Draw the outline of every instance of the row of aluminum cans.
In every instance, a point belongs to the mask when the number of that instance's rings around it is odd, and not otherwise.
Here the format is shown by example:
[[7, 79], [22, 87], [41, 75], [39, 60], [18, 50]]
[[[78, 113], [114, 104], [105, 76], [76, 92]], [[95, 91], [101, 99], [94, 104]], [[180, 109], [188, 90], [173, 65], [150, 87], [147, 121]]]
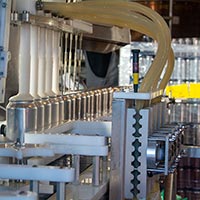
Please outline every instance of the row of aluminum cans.
[[174, 103], [170, 103], [169, 105], [168, 116], [169, 123], [178, 122], [184, 123], [182, 122], [191, 123], [200, 123], [200, 115], [198, 114], [200, 111], [200, 102], [197, 100], [189, 101], [189, 100], [187, 101], [183, 101]]
[[182, 157], [179, 163], [177, 170], [177, 182], [178, 194], [182, 196], [183, 197], [187, 197], [188, 199], [189, 200], [195, 200], [200, 199], [200, 159], [198, 158]]

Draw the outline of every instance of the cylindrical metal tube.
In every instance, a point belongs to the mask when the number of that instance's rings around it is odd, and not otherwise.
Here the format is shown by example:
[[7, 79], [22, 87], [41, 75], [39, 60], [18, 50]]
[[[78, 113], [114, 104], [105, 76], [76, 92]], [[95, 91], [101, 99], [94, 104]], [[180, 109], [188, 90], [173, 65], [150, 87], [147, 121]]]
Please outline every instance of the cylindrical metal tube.
[[79, 92], [76, 96], [76, 115], [78, 120], [81, 120], [81, 111], [82, 107], [81, 109], [82, 101], [81, 103], [82, 100], [81, 95]]
[[37, 108], [37, 131], [42, 131], [44, 127], [44, 121], [45, 115], [44, 117], [45, 111], [44, 105], [41, 99], [37, 99], [34, 101]]
[[94, 92], [92, 91], [90, 92], [90, 96], [91, 110], [91, 120], [95, 119], [94, 118]]
[[108, 169], [107, 170], [108, 167], [108, 161], [106, 156], [105, 156], [103, 157], [102, 158], [102, 179], [103, 183], [107, 181], [108, 177], [108, 175], [107, 171]]
[[112, 108], [113, 94], [113, 89], [111, 88], [109, 88], [108, 93], [108, 113], [110, 114], [112, 112]]
[[75, 169], [75, 173], [74, 184], [79, 184], [80, 169], [80, 155], [74, 155], [73, 160], [73, 166]]
[[94, 156], [93, 159], [93, 173], [92, 182], [94, 186], [99, 186], [100, 182], [100, 160], [99, 156]]
[[55, 95], [54, 97], [50, 97], [49, 99], [51, 104], [51, 125], [54, 126], [59, 124], [59, 102], [57, 97]]
[[72, 108], [71, 103], [71, 99], [69, 95], [65, 95], [64, 97], [63, 95], [64, 103], [64, 119], [65, 121], [69, 121], [73, 118], [71, 118], [72, 109], [71, 106]]
[[30, 191], [35, 192], [37, 194], [39, 194], [39, 181], [32, 181], [34, 180], [30, 181]]
[[7, 107], [7, 134], [6, 134], [9, 139], [15, 142], [17, 142], [18, 145], [23, 145], [25, 141], [25, 132], [34, 131], [36, 131], [37, 125], [37, 108], [34, 102], [35, 101], [10, 101]]
[[91, 97], [89, 92], [86, 92], [86, 118], [89, 122], [91, 118]]
[[99, 110], [98, 108], [99, 111], [98, 117], [99, 115], [99, 117], [102, 116], [102, 94], [101, 90], [98, 90], [98, 95], [99, 93], [98, 97], [99, 95]]
[[106, 102], [106, 96], [105, 91], [103, 88], [101, 91], [101, 112], [104, 117], [105, 113], [105, 109], [106, 105], [105, 106]]
[[51, 109], [51, 103], [48, 98], [42, 98], [42, 102], [44, 106], [44, 127], [46, 128], [50, 128], [51, 124], [51, 119], [52, 121], [51, 116], [52, 116]]
[[99, 117], [99, 94], [97, 90], [94, 92], [94, 117], [97, 118]]
[[60, 95], [58, 96], [57, 97], [59, 104], [59, 123], [62, 123], [64, 120], [64, 103], [63, 96]]
[[63, 182], [59, 182], [57, 183], [56, 194], [56, 199], [59, 200], [65, 200], [66, 198], [66, 194], [65, 183]]
[[77, 118], [76, 113], [76, 95], [71, 95], [72, 109], [72, 120], [76, 120], [76, 116]]
[[84, 120], [86, 120], [86, 106], [87, 108], [86, 103], [86, 95], [87, 94], [83, 93], [81, 95], [82, 100], [81, 101], [81, 118]]
[[108, 111], [108, 92], [106, 88], [104, 90], [104, 115], [107, 115]]

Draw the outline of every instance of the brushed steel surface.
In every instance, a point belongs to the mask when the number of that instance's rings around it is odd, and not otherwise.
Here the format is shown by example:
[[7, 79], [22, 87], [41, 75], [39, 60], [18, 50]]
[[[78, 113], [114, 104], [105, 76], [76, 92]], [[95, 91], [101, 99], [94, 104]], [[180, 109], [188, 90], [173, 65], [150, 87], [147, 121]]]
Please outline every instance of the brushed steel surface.
[[21, 145], [23, 145], [25, 141], [24, 138], [24, 136], [25, 132], [34, 131], [36, 131], [37, 125], [37, 108], [34, 102], [32, 101], [23, 102], [17, 101], [19, 102], [9, 102], [8, 106], [7, 107], [7, 132], [6, 134], [9, 139], [15, 142], [17, 142]]

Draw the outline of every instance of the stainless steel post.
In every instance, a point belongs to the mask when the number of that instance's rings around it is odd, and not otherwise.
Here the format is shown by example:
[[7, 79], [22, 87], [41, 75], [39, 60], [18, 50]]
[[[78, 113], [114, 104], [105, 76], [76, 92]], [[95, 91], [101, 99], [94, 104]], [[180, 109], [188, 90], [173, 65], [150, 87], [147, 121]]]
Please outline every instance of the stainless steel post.
[[50, 96], [50, 100], [49, 98], [51, 105], [51, 125], [54, 126], [59, 124], [59, 102], [57, 97], [55, 96], [51, 97]]
[[81, 95], [82, 100], [81, 101], [81, 118], [84, 120], [86, 120], [86, 106], [87, 108], [86, 103], [86, 95], [87, 94], [83, 93]]
[[103, 183], [107, 181], [108, 175], [107, 176], [108, 165], [108, 161], [106, 156], [103, 156], [102, 159], [102, 181]]
[[93, 173], [92, 182], [94, 186], [99, 186], [100, 182], [100, 157], [98, 156], [94, 156], [93, 159]]
[[66, 198], [66, 194], [65, 183], [63, 182], [59, 182], [58, 184], [57, 182], [56, 195], [56, 199], [59, 200], [65, 200]]
[[109, 88], [108, 91], [108, 113], [110, 114], [112, 112], [112, 108], [113, 94], [113, 88]]
[[91, 117], [90, 115], [92, 121], [94, 118], [94, 92], [92, 91], [91, 90], [90, 95], [91, 109]]
[[75, 95], [71, 95], [72, 109], [72, 120], [75, 121], [76, 119], [76, 96]]
[[86, 92], [86, 120], [90, 121], [91, 117], [91, 101], [90, 92]]
[[44, 108], [45, 109], [41, 99], [37, 99], [34, 101], [37, 108], [37, 131], [42, 131], [44, 127], [44, 110], [45, 112]]
[[62, 123], [64, 119], [64, 101], [63, 96], [60, 95], [58, 96], [57, 97], [59, 104], [59, 123]]
[[49, 98], [42, 98], [42, 102], [44, 106], [44, 127], [46, 128], [50, 128], [51, 126], [51, 120], [52, 122], [51, 115], [52, 117], [51, 108], [51, 104], [49, 100]]
[[98, 118], [99, 116], [99, 94], [97, 90], [95, 91], [94, 92], [94, 118]]
[[32, 181], [34, 180], [30, 181], [30, 191], [34, 192], [38, 194], [39, 194], [39, 181]]
[[69, 95], [65, 95], [64, 97], [63, 95], [64, 103], [64, 120], [67, 121], [71, 121], [72, 117], [71, 119], [72, 108], [71, 103], [72, 105], [71, 100], [71, 99]]
[[18, 143], [18, 145], [23, 145], [25, 141], [25, 132], [32, 131], [36, 131], [37, 125], [37, 108], [34, 102], [35, 101], [10, 101], [7, 107], [7, 137], [11, 140]]
[[102, 116], [102, 91], [100, 90], [98, 90], [99, 98], [99, 107], [98, 111], [99, 109], [99, 114], [98, 115], [99, 117]]
[[81, 120], [81, 112], [82, 106], [81, 108], [82, 102], [81, 103], [82, 100], [81, 95], [79, 92], [76, 96], [76, 115], [78, 120]]
[[80, 155], [74, 155], [73, 160], [73, 166], [75, 169], [75, 175], [74, 184], [79, 184], [80, 170]]

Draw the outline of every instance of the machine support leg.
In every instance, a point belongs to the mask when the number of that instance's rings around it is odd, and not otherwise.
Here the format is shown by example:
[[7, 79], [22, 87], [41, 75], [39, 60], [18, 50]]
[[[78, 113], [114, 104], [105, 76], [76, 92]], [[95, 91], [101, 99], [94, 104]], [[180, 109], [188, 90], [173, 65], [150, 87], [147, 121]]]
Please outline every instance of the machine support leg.
[[73, 165], [75, 169], [75, 175], [74, 184], [79, 184], [80, 169], [80, 155], [74, 155]]
[[102, 158], [102, 181], [105, 182], [107, 181], [107, 166], [108, 168], [107, 162], [107, 158], [108, 157], [104, 156]]
[[56, 198], [58, 200], [65, 200], [66, 199], [66, 195], [65, 184], [64, 182], [60, 182], [58, 183], [57, 183]]
[[94, 186], [99, 186], [100, 182], [100, 160], [99, 156], [95, 156], [94, 158], [93, 156], [93, 174], [92, 181]]
[[30, 191], [35, 192], [35, 193], [39, 194], [39, 181], [30, 181]]

